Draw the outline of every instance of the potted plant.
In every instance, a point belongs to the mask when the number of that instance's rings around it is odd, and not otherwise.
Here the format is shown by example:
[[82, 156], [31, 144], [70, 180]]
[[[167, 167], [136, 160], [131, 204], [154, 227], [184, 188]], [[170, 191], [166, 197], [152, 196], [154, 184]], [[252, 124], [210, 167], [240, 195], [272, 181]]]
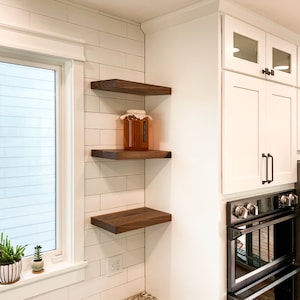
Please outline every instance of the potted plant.
[[15, 248], [12, 246], [8, 236], [4, 237], [4, 233], [2, 231], [0, 238], [0, 284], [10, 284], [16, 282], [20, 279], [20, 275], [22, 270], [22, 258], [24, 254], [27, 245], [22, 246], [18, 245]]
[[35, 273], [40, 273], [44, 271], [44, 263], [41, 252], [42, 246], [38, 245], [37, 244], [34, 248], [34, 258], [31, 265], [32, 267], [32, 272]]

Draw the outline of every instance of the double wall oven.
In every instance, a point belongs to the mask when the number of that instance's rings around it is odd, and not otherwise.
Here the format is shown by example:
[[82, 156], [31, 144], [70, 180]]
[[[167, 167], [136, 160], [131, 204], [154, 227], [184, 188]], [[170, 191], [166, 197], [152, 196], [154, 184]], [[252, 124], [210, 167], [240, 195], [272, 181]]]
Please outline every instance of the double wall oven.
[[271, 194], [233, 201], [227, 202], [227, 286], [228, 294], [227, 299], [232, 300], [296, 300], [296, 285], [297, 275], [300, 270], [296, 263], [296, 236], [297, 220], [299, 215], [298, 206], [298, 197], [295, 190], [290, 190], [279, 193]]

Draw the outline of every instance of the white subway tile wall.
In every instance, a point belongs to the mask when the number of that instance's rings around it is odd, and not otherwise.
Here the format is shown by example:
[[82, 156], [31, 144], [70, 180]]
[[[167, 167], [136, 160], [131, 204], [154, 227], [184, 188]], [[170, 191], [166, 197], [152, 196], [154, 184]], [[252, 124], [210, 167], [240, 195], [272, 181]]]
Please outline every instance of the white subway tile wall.
[[[92, 158], [90, 154], [91, 149], [122, 147], [122, 123], [118, 117], [130, 108], [144, 109], [144, 98], [139, 96], [90, 90], [90, 81], [116, 78], [144, 82], [144, 35], [138, 24], [105, 15], [82, 7], [69, 5], [66, 1], [45, 0], [41, 1], [31, 0], [0, 0], [0, 13], [1, 23], [14, 26], [79, 38], [85, 41], [85, 55], [87, 60], [85, 64], [85, 212], [85, 259], [90, 262], [86, 270], [86, 279], [82, 283], [59, 290], [53, 285], [53, 292], [48, 293], [32, 298], [34, 300], [122, 300], [144, 290], [144, 229], [121, 234], [115, 235], [90, 225], [90, 217], [99, 214], [107, 213], [130, 208], [140, 207], [144, 205], [144, 161], [110, 161], [102, 159]], [[107, 275], [107, 262], [108, 258], [117, 255], [122, 255], [124, 269], [119, 273]]]

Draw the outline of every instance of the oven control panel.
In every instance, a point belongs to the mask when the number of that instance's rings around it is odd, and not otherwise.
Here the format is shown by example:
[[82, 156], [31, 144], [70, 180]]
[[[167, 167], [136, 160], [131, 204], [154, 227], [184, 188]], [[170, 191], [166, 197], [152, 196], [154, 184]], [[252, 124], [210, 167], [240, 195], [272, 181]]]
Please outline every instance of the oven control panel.
[[273, 212], [278, 211], [278, 209], [294, 209], [298, 204], [298, 197], [295, 192], [295, 190], [288, 190], [280, 193], [263, 195], [227, 202], [227, 223], [228, 225], [236, 223], [248, 218], [254, 217], [258, 216], [262, 214], [270, 214]]
[[297, 205], [298, 203], [298, 196], [296, 195], [292, 192], [288, 193], [287, 193], [280, 195], [279, 194], [278, 201], [278, 206], [279, 208], [292, 207]]

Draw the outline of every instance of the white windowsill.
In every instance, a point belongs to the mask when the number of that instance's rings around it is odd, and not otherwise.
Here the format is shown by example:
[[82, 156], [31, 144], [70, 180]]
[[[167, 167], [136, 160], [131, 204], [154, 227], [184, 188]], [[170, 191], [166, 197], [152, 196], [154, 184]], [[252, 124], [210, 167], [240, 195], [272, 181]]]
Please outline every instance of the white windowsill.
[[34, 274], [30, 271], [22, 272], [21, 279], [17, 282], [12, 284], [6, 285], [0, 285], [0, 298], [7, 299], [26, 299], [32, 297], [61, 288], [83, 281], [85, 276], [85, 269], [88, 263], [86, 262], [82, 262], [73, 264], [69, 263], [59, 263], [48, 268], [45, 268], [44, 272], [39, 274]]

